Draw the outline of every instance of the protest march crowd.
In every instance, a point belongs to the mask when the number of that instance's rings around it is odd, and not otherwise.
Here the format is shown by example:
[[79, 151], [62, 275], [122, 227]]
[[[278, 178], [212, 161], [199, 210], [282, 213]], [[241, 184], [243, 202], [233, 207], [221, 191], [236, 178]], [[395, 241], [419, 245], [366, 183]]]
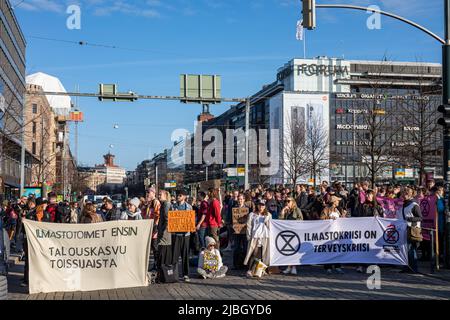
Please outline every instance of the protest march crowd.
[[[423, 219], [421, 201], [426, 197], [434, 202], [437, 214], [438, 247], [443, 248], [444, 230], [446, 216], [445, 205], [445, 188], [428, 180], [425, 187], [395, 185], [370, 187], [369, 182], [356, 183], [349, 191], [343, 184], [323, 182], [316, 188], [306, 185], [298, 185], [293, 188], [282, 186], [267, 187], [259, 186], [249, 190], [235, 190], [224, 193], [218, 188], [199, 192], [195, 198], [182, 189], [174, 195], [165, 190], [147, 189], [145, 197], [128, 199], [119, 209], [110, 198], [104, 198], [101, 207], [80, 197], [78, 202], [57, 202], [57, 194], [49, 193], [47, 198], [23, 197], [16, 201], [5, 201], [0, 209], [0, 216], [9, 237], [11, 248], [20, 254], [25, 262], [25, 268], [22, 286], [27, 287], [29, 270], [27, 241], [23, 219], [51, 223], [85, 224], [124, 220], [154, 220], [151, 247], [151, 252], [154, 263], [148, 267], [155, 276], [155, 282], [190, 281], [190, 265], [196, 265], [196, 274], [203, 279], [225, 277], [228, 269], [221, 258], [226, 251], [232, 252], [232, 270], [242, 270], [250, 277], [279, 273], [296, 275], [298, 266], [292, 265], [281, 270], [277, 267], [270, 267], [269, 256], [270, 219], [289, 220], [321, 220], [369, 217], [404, 219], [411, 230], [408, 240], [408, 267], [404, 267], [400, 272], [418, 272], [418, 251], [422, 260], [430, 260], [431, 248], [429, 236], [424, 236], [428, 231], [420, 229]], [[168, 225], [169, 211], [186, 211], [195, 211], [196, 232], [169, 233]], [[326, 274], [344, 273], [340, 264], [324, 265]], [[247, 212], [240, 218], [241, 230], [234, 228], [234, 212]], [[356, 265], [356, 272], [364, 273], [366, 265]], [[178, 261], [181, 256], [181, 276], [178, 280]]]

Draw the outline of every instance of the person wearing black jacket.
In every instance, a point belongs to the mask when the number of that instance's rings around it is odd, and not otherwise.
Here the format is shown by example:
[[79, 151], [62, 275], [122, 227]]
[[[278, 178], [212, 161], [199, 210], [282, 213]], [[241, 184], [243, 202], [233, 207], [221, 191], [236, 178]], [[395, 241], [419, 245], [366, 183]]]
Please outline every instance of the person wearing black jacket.
[[366, 193], [366, 200], [364, 204], [362, 206], [360, 212], [360, 217], [382, 217], [384, 216], [384, 212], [382, 207], [381, 206], [377, 201], [375, 197], [375, 194], [373, 190], [368, 190]]
[[297, 207], [301, 210], [305, 209], [308, 204], [308, 194], [306, 190], [306, 186], [304, 185], [298, 185], [297, 188], [297, 198], [296, 196]]
[[353, 189], [351, 190], [347, 199], [347, 209], [350, 211], [351, 217], [358, 217], [360, 216], [359, 195], [359, 186], [356, 182]]
[[[359, 209], [360, 214], [359, 217], [383, 217], [384, 215], [384, 211], [383, 209], [377, 201], [375, 196], [375, 192], [372, 190], [368, 190], [366, 193], [366, 200], [364, 204], [360, 205], [360, 211]], [[357, 272], [362, 273], [364, 273], [364, 268], [368, 265], [360, 264], [359, 264], [357, 268]]]
[[120, 220], [121, 214], [121, 210], [116, 207], [111, 199], [107, 199], [105, 202], [104, 207], [105, 212], [104, 210], [105, 221], [107, 221], [107, 222]]
[[[422, 218], [423, 219], [420, 206], [415, 201], [415, 192], [412, 188], [408, 187], [403, 191], [404, 202], [402, 210], [402, 215], [404, 220], [406, 221], [409, 228], [414, 227], [421, 227]], [[411, 272], [418, 273], [417, 256], [417, 252], [418, 242], [408, 239], [408, 255], [409, 269], [405, 268], [402, 272], [406, 273]]]
[[[21, 284], [21, 287], [27, 287], [29, 282], [29, 270], [28, 249], [27, 236], [24, 227], [23, 232], [23, 237], [24, 241], [23, 246], [24, 254], [23, 259], [25, 263], [24, 270], [24, 276], [23, 280]], [[33, 221], [38, 221], [37, 214], [36, 206], [38, 205], [42, 205], [43, 201], [42, 198], [38, 198], [37, 200], [31, 199], [28, 200], [28, 210], [26, 214], [25, 219]]]

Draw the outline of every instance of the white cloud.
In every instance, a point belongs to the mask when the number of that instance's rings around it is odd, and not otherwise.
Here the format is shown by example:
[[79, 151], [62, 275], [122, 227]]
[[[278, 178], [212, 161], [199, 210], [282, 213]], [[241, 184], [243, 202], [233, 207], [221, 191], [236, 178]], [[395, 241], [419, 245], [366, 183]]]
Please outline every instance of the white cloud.
[[31, 11], [47, 11], [52, 12], [61, 13], [65, 11], [65, 9], [64, 5], [62, 5], [60, 1], [48, 0], [26, 0], [25, 2], [19, 3], [18, 8]]

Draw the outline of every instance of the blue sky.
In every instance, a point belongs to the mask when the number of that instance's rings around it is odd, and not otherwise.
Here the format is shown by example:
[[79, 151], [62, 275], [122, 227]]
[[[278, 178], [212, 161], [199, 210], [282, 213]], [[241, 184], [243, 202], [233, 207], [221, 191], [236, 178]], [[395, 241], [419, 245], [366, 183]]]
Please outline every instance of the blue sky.
[[[59, 77], [68, 91], [74, 91], [78, 84], [81, 92], [96, 92], [100, 83], [118, 83], [120, 91], [132, 90], [140, 94], [179, 95], [179, 75], [184, 73], [205, 74], [218, 74], [222, 76], [223, 97], [244, 97], [256, 92], [264, 85], [275, 81], [277, 69], [294, 57], [303, 57], [303, 44], [295, 39], [296, 23], [302, 13], [300, 0], [251, 0], [247, 1], [229, 0], [151, 0], [133, 1], [111, 0], [24, 0], [10, 0], [13, 5], [18, 4], [15, 11], [27, 41], [27, 73], [44, 72]], [[79, 159], [83, 164], [92, 165], [102, 162], [102, 155], [108, 152], [110, 145], [114, 145], [112, 152], [117, 155], [117, 162], [131, 171], [143, 160], [169, 146], [172, 130], [179, 128], [192, 130], [194, 121], [202, 108], [198, 105], [159, 101], [141, 101], [133, 103], [103, 103], [93, 99], [80, 98], [79, 107], [85, 114], [86, 121], [79, 128]], [[317, 9], [318, 29], [307, 32], [307, 57], [322, 55], [352, 59], [380, 60], [385, 56], [393, 60], [441, 62], [441, 49], [439, 43], [409, 26], [388, 18], [382, 18], [382, 30], [370, 30], [365, 26], [368, 16], [365, 12], [329, 9]], [[443, 0], [319, 0], [318, 3], [347, 3], [361, 5], [377, 5], [386, 10], [400, 14], [425, 26], [443, 37]], [[81, 6], [81, 30], [66, 29], [66, 9], [71, 3]], [[43, 40], [36, 37], [85, 42], [120, 47], [115, 49], [96, 46], [81, 46], [71, 43]], [[212, 114], [220, 114], [231, 105], [212, 106]], [[120, 129], [113, 129], [116, 123]]]

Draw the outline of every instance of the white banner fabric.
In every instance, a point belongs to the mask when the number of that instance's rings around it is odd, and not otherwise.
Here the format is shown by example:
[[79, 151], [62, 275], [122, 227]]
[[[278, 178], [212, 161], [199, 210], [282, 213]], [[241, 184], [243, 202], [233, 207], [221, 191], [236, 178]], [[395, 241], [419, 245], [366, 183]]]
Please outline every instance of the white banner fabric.
[[307, 265], [334, 264], [346, 263], [351, 264], [371, 264], [408, 265], [407, 242], [407, 224], [401, 220], [370, 218], [344, 218], [335, 220], [313, 221], [294, 221], [272, 220], [270, 228], [270, 266]]
[[64, 224], [46, 223], [24, 220], [28, 243], [29, 273], [29, 294], [59, 292], [91, 291], [148, 286], [148, 268], [153, 220], [131, 221], [120, 221], [92, 224]]

